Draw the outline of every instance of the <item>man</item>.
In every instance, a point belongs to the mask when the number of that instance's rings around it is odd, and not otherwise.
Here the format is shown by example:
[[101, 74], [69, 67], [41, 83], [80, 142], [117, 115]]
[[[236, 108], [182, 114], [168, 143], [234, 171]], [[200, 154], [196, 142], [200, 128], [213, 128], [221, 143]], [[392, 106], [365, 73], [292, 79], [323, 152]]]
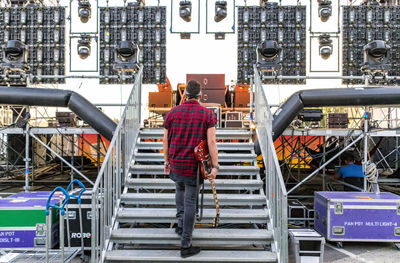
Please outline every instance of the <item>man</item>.
[[192, 235], [195, 221], [196, 207], [199, 191], [197, 175], [198, 175], [198, 163], [194, 155], [194, 148], [203, 140], [207, 140], [210, 155], [213, 167], [207, 178], [211, 181], [215, 179], [219, 168], [218, 161], [218, 152], [216, 142], [216, 130], [215, 126], [217, 122], [215, 114], [210, 110], [200, 105], [199, 101], [201, 97], [201, 88], [198, 82], [191, 80], [187, 85], [185, 92], [187, 99], [184, 103], [170, 110], [164, 120], [164, 130], [163, 147], [165, 166], [164, 170], [176, 184], [176, 194], [175, 198], [176, 202], [178, 224], [176, 229], [176, 233], [181, 236], [181, 257], [188, 257], [200, 253], [200, 248], [191, 246]]
[[[347, 152], [343, 154], [342, 158], [344, 161], [346, 166], [340, 168], [338, 172], [335, 176], [335, 179], [343, 179], [344, 182], [355, 186], [362, 189], [364, 188], [364, 175], [363, 170], [361, 165], [358, 165], [354, 163], [355, 161], [354, 156], [351, 152]], [[356, 189], [345, 185], [344, 190], [347, 191], [356, 191]]]

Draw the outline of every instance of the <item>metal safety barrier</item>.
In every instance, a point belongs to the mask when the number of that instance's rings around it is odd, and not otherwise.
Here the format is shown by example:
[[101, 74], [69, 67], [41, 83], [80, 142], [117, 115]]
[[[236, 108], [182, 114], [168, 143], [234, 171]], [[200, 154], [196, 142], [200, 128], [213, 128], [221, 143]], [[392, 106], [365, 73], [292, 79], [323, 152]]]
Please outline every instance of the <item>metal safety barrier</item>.
[[91, 214], [92, 212], [91, 241], [91, 263], [103, 262], [106, 251], [110, 250], [112, 246], [110, 239], [111, 232], [115, 226], [117, 213], [120, 203], [121, 196], [123, 189], [123, 181], [129, 169], [130, 162], [135, 146], [139, 132], [140, 125], [141, 105], [141, 91], [143, 72], [142, 65], [139, 70], [135, 75], [135, 81], [120, 120], [114, 133], [102, 165], [93, 188], [92, 193]]
[[274, 145], [272, 131], [272, 122], [273, 118], [261, 80], [256, 66], [254, 66], [254, 83], [253, 83], [255, 90], [255, 118], [257, 135], [263, 158], [265, 170], [265, 178], [267, 205], [270, 212], [270, 220], [274, 238], [273, 249], [277, 254], [278, 261], [283, 263], [288, 262], [288, 237], [287, 214], [287, 192], [278, 161]]

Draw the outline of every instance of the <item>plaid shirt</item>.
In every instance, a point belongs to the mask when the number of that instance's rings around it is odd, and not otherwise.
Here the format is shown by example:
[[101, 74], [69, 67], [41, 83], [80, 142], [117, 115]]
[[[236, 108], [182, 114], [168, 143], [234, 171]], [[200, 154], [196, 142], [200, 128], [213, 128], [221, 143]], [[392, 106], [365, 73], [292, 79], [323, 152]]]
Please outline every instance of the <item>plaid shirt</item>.
[[195, 100], [190, 100], [170, 110], [164, 119], [164, 126], [168, 131], [168, 152], [171, 171], [177, 174], [192, 177], [196, 177], [198, 163], [194, 155], [194, 148], [203, 140], [207, 139], [207, 129], [216, 125], [217, 119], [213, 111], [202, 106]]

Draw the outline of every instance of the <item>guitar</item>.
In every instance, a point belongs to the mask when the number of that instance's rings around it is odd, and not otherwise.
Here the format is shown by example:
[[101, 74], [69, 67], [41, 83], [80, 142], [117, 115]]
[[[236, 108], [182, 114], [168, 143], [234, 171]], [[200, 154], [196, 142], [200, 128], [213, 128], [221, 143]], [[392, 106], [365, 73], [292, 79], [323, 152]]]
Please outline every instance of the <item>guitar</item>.
[[[194, 154], [196, 158], [200, 163], [200, 168], [203, 179], [208, 179], [207, 176], [211, 171], [212, 167], [211, 159], [208, 150], [207, 143], [204, 139], [200, 144], [196, 146], [194, 150]], [[216, 207], [216, 217], [214, 218], [213, 227], [215, 227], [218, 225], [220, 216], [218, 200], [214, 181], [210, 181], [212, 191], [215, 205]]]

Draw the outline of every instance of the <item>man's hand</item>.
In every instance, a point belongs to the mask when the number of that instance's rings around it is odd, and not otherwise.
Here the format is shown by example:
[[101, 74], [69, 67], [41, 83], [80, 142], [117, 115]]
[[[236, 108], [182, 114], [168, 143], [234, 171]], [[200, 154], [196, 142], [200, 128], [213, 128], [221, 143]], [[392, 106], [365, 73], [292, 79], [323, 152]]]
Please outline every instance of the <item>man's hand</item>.
[[210, 182], [215, 180], [215, 179], [217, 175], [218, 170], [215, 168], [214, 167], [211, 171], [211, 173], [207, 174], [207, 177]]
[[164, 173], [167, 175], [171, 174], [170, 173], [170, 164], [167, 162], [165, 162], [164, 167]]

